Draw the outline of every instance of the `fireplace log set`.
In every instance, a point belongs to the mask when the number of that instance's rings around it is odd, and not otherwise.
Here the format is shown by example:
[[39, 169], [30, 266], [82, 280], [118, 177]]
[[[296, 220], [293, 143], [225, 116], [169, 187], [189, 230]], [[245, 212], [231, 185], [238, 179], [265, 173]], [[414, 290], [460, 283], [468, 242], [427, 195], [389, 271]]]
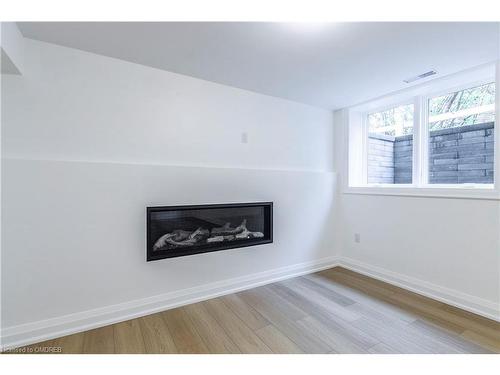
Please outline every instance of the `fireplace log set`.
[[230, 241], [257, 238], [261, 238], [265, 235], [261, 232], [252, 232], [247, 229], [247, 221], [245, 218], [240, 225], [233, 228], [229, 222], [225, 223], [225, 225], [221, 227], [214, 227], [211, 231], [200, 227], [193, 231], [175, 230], [160, 237], [153, 246], [153, 250], [159, 250], [165, 247], [170, 247], [174, 248], [183, 247], [191, 247], [204, 241], [207, 243], [218, 243], [226, 241]]

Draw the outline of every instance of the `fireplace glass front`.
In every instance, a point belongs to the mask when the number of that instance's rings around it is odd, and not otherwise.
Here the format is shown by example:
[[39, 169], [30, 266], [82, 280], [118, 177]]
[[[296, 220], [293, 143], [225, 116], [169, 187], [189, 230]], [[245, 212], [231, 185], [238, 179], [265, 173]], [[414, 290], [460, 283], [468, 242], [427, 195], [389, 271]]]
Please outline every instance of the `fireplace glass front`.
[[247, 203], [185, 206], [147, 207], [147, 261], [173, 257], [182, 256], [261, 244], [272, 242], [272, 202], [263, 203]]

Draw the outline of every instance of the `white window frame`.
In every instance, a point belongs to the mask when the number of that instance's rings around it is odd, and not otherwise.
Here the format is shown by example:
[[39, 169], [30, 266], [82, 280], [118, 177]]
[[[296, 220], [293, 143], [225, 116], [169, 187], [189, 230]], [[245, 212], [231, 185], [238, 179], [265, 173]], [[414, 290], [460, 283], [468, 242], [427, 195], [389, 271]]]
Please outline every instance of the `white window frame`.
[[[345, 145], [349, 156], [346, 161], [343, 193], [352, 194], [396, 195], [484, 199], [500, 200], [500, 126], [495, 126], [494, 167], [494, 184], [428, 184], [428, 161], [429, 149], [428, 114], [427, 106], [430, 98], [477, 86], [494, 81], [496, 85], [495, 112], [495, 122], [498, 123], [500, 116], [500, 86], [499, 82], [500, 72], [500, 61], [496, 61], [492, 68], [492, 64], [487, 64], [471, 70], [428, 82], [421, 85], [356, 106], [350, 109], [344, 110], [344, 123], [348, 125], [345, 133], [347, 141]], [[414, 104], [413, 153], [412, 184], [367, 184], [367, 177], [368, 149], [367, 151], [368, 131], [367, 116], [372, 113], [387, 110], [401, 105]], [[362, 153], [360, 170], [359, 156], [355, 158], [355, 166], [351, 166], [352, 154], [358, 152], [349, 138], [351, 134], [351, 120], [354, 116], [358, 119], [355, 126], [359, 126], [359, 116], [361, 116], [362, 136]], [[352, 173], [357, 174], [361, 173], [361, 177], [352, 178]]]

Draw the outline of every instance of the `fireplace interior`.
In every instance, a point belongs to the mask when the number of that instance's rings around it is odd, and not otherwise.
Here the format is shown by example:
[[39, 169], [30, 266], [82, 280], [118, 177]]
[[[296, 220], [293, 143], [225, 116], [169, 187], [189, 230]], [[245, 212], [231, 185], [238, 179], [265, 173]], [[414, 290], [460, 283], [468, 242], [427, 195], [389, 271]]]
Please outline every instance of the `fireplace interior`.
[[160, 259], [255, 245], [272, 242], [272, 201], [263, 203], [250, 203], [228, 204], [185, 206], [147, 207], [147, 261]]

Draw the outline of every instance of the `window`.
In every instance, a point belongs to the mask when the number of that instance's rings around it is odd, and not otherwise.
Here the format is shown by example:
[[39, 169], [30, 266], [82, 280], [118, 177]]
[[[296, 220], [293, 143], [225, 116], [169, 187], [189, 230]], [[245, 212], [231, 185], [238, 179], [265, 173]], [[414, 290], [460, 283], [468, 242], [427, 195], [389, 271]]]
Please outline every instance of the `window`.
[[413, 128], [414, 126], [414, 104], [405, 104], [378, 112], [370, 113], [367, 115], [368, 137], [368, 157], [367, 168], [368, 174], [367, 179], [368, 183], [385, 184], [405, 184], [412, 183]]
[[433, 97], [428, 99], [429, 183], [434, 184], [493, 184], [494, 180], [493, 157], [493, 148], [495, 113], [495, 82], [485, 84]]
[[384, 189], [393, 192], [411, 191], [419, 195], [428, 193], [439, 188], [442, 192], [461, 191], [465, 194], [500, 197], [499, 186], [495, 184], [495, 169], [499, 170], [495, 162], [495, 146], [496, 95], [495, 66], [487, 65], [465, 72], [433, 81], [351, 108], [347, 111], [349, 124], [348, 143], [349, 152], [347, 188], [370, 188], [359, 192], [378, 192]]

